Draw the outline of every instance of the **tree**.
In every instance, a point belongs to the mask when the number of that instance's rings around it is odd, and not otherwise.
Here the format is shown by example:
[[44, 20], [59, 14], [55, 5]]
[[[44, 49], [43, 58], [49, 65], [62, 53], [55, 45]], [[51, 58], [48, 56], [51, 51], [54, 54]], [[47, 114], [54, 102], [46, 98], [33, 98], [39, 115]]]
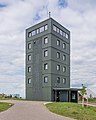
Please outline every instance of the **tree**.
[[81, 88], [80, 93], [82, 96], [82, 107], [84, 107], [84, 97], [87, 93], [86, 90], [87, 86], [86, 88], [82, 83], [82, 90]]

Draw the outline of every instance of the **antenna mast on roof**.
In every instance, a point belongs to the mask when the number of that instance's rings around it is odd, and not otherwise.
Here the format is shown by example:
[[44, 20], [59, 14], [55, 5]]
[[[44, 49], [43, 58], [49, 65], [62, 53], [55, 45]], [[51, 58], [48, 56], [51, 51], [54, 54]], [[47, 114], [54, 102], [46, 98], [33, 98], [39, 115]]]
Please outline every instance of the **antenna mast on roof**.
[[49, 18], [51, 18], [51, 12], [49, 12]]

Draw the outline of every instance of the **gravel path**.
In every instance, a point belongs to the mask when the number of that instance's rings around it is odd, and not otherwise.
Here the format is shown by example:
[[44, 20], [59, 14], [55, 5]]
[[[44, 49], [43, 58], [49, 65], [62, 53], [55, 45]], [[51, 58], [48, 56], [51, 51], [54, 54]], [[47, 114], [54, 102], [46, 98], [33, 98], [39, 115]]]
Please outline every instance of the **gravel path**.
[[72, 120], [72, 119], [58, 115], [55, 114], [48, 111], [46, 107], [44, 106], [43, 102], [33, 101], [21, 101], [11, 100], [7, 100], [9, 101], [4, 101], [6, 102], [15, 103], [15, 105], [10, 108], [9, 109], [5, 111], [0, 113], [0, 120]]

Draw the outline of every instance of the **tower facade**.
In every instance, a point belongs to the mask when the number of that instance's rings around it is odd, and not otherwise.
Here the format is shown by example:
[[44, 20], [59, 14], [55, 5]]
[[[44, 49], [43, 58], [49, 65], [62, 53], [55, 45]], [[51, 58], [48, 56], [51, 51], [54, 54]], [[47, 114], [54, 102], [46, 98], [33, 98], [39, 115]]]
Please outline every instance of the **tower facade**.
[[70, 77], [70, 31], [68, 30], [53, 19], [51, 18], [48, 19], [27, 29], [26, 30], [26, 74], [26, 99], [33, 100], [55, 101], [69, 101]]

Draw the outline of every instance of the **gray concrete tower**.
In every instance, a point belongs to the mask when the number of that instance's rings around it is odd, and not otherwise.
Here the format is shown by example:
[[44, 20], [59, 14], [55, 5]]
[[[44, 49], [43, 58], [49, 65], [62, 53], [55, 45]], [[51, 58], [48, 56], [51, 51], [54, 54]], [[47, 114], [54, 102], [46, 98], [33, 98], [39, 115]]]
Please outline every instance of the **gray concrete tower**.
[[48, 19], [27, 29], [26, 30], [26, 99], [33, 100], [56, 101], [69, 101], [69, 91], [68, 91], [70, 88], [70, 31], [51, 18]]

